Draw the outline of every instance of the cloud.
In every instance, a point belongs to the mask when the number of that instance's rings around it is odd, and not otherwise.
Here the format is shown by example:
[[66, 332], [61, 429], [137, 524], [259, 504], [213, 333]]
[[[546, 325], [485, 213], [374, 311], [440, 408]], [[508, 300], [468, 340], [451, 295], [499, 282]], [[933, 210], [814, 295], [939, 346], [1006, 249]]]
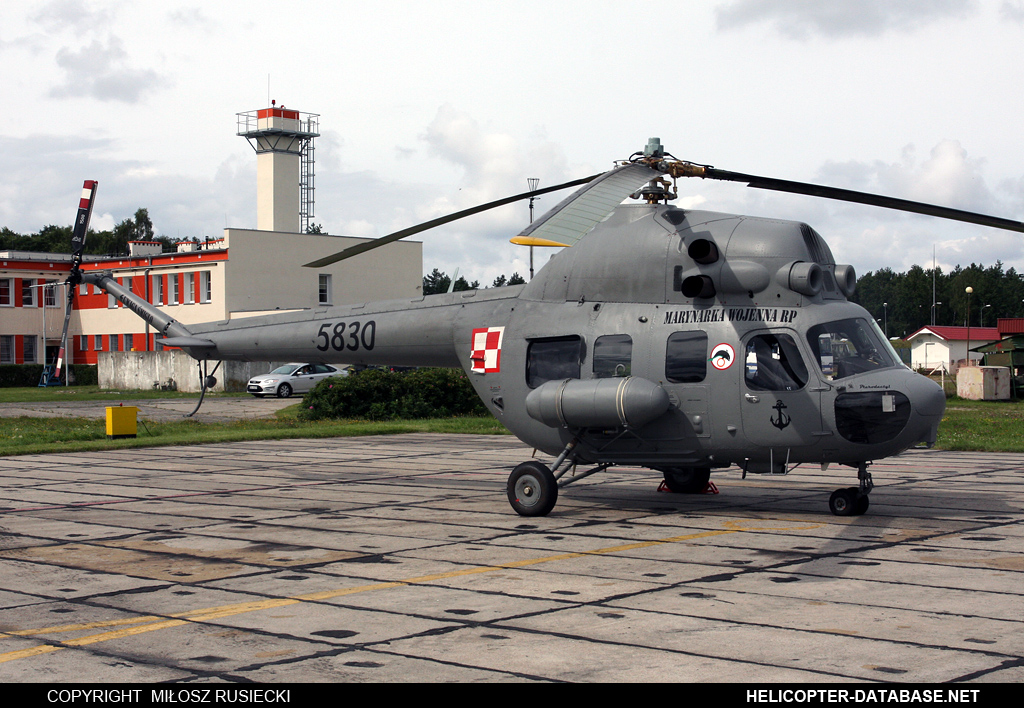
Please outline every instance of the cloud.
[[114, 17], [106, 10], [96, 10], [91, 8], [82, 0], [53, 0], [40, 8], [30, 19], [39, 24], [51, 33], [67, 29], [72, 29], [77, 31], [104, 30], [109, 27]]
[[734, 0], [715, 9], [718, 30], [730, 30], [756, 24], [768, 24], [782, 35], [792, 39], [804, 40], [816, 35], [828, 38], [855, 37], [875, 37], [890, 31], [911, 32], [935, 21], [972, 14], [976, 9], [974, 0], [902, 0], [896, 3], [889, 0], [832, 0], [825, 2], [818, 0]]
[[207, 17], [201, 8], [197, 7], [187, 7], [173, 10], [168, 13], [168, 18], [174, 23], [190, 30], [201, 30], [208, 33], [219, 30], [221, 26], [220, 23]]
[[1004, 0], [1000, 8], [1000, 14], [1002, 18], [1024, 24], [1024, 0]]
[[105, 45], [96, 40], [76, 52], [65, 47], [58, 51], [56, 58], [57, 64], [65, 72], [65, 80], [63, 84], [50, 90], [50, 95], [57, 98], [90, 97], [103, 101], [118, 101], [128, 103], [138, 103], [144, 94], [167, 85], [167, 80], [151, 69], [139, 70], [126, 66], [127, 55], [119, 38], [110, 36]]

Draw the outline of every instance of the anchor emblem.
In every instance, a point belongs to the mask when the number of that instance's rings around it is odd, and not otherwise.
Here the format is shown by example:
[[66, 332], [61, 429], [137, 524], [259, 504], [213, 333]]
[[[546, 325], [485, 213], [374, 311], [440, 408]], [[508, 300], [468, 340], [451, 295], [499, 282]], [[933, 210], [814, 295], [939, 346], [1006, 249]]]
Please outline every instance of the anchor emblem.
[[773, 407], [778, 413], [778, 417], [771, 417], [770, 420], [773, 425], [780, 430], [786, 429], [791, 421], [791, 417], [786, 415], [782, 410], [788, 407], [780, 400], [777, 400], [775, 405]]

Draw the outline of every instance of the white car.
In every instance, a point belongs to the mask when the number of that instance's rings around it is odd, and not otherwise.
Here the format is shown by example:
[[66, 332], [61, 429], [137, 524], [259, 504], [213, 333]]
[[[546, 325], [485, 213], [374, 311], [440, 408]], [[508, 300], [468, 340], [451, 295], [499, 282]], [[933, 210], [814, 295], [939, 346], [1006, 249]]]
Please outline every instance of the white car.
[[275, 395], [285, 399], [295, 393], [302, 393], [308, 391], [320, 380], [333, 376], [346, 376], [348, 372], [329, 365], [304, 363], [291, 363], [278, 367], [269, 373], [251, 378], [247, 386], [247, 392], [257, 397], [262, 397], [268, 395]]

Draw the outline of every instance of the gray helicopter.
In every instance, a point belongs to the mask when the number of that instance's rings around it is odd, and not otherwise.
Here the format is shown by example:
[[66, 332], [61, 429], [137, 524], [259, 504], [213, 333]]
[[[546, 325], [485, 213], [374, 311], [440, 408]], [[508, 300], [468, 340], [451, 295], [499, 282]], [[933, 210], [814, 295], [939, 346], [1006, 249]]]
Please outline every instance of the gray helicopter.
[[[672, 207], [678, 177], [739, 181], [755, 187], [851, 201], [1024, 232], [1021, 222], [846, 190], [730, 172], [674, 159], [655, 137], [640, 151], [603, 174], [502, 199], [403, 230], [306, 265], [314, 269], [495, 206], [573, 186], [584, 185], [512, 240], [515, 244], [563, 246], [528, 284], [331, 308], [326, 311], [280, 314], [186, 327], [117, 284], [110, 273], [82, 272], [78, 266], [91, 203], [82, 205], [76, 227], [71, 282], [93, 282], [159, 330], [163, 346], [183, 348], [201, 364], [230, 359], [463, 368], [488, 410], [524, 443], [555, 457], [550, 467], [535, 459], [516, 465], [507, 482], [508, 501], [520, 516], [545, 516], [555, 507], [560, 488], [615, 465], [644, 467], [660, 472], [668, 489], [677, 493], [704, 493], [712, 471], [737, 465], [744, 474], [785, 474], [802, 462], [855, 468], [858, 485], [838, 488], [828, 500], [832, 514], [863, 515], [873, 486], [869, 464], [912, 447], [933, 445], [946, 402], [940, 386], [904, 366], [868, 311], [848, 300], [857, 282], [853, 266], [836, 264], [826, 241], [808, 224]], [[640, 203], [622, 204], [632, 194]]]

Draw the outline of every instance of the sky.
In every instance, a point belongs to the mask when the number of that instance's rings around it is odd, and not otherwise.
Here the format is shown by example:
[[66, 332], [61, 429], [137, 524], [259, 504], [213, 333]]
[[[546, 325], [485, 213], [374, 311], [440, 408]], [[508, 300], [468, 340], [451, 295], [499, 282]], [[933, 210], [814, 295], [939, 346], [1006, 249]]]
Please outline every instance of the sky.
[[[0, 53], [5, 111], [0, 123], [0, 224], [22, 233], [73, 222], [83, 179], [100, 181], [92, 227], [107, 228], [147, 207], [157, 233], [175, 238], [218, 236], [224, 227], [256, 227], [256, 157], [237, 129], [236, 114], [276, 104], [321, 116], [316, 155], [315, 221], [331, 234], [378, 237], [475, 204], [526, 191], [528, 177], [548, 186], [609, 169], [657, 136], [677, 158], [739, 172], [878, 193], [1024, 221], [1024, 142], [1019, 138], [1024, 102], [1024, 0], [680, 0], [646, 4], [585, 0], [326, 2], [220, 1], [216, 3], [56, 0], [0, 4]], [[853, 264], [859, 274], [883, 268], [940, 267], [1001, 262], [1024, 271], [1024, 234], [726, 183], [681, 181], [678, 206], [808, 222], [826, 238], [838, 262]], [[499, 274], [528, 273], [528, 249], [507, 242], [529, 222], [525, 201], [419, 234], [427, 273], [434, 267], [488, 284]], [[568, 194], [558, 192], [537, 201], [538, 216]], [[537, 250], [538, 269], [549, 252]]]

